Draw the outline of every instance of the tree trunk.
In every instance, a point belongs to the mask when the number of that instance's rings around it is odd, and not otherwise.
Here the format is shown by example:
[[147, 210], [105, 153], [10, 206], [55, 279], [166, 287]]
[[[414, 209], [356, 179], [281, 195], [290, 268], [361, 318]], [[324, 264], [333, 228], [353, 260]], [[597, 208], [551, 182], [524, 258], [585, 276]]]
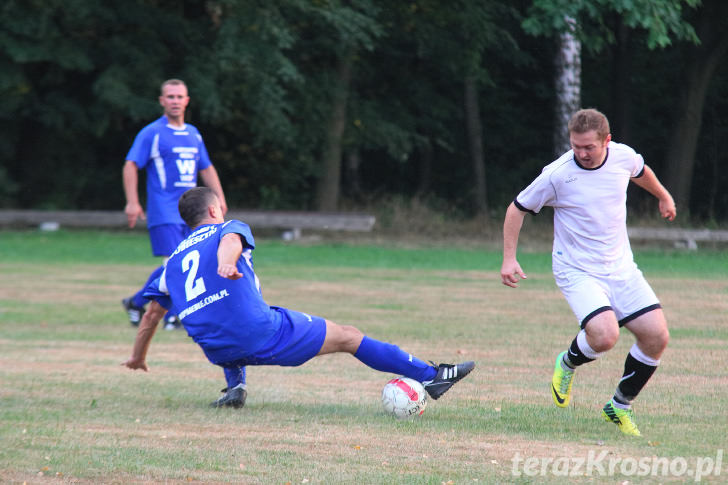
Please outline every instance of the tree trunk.
[[426, 197], [432, 186], [432, 172], [434, 157], [432, 144], [429, 140], [418, 147], [419, 157], [419, 173], [418, 184], [416, 193], [417, 197], [422, 198]]
[[487, 214], [488, 207], [487, 201], [485, 165], [484, 158], [482, 136], [482, 128], [479, 105], [478, 88], [476, 79], [471, 76], [467, 76], [464, 82], [464, 100], [468, 143], [471, 161], [473, 168], [474, 183], [475, 183], [473, 198], [475, 210], [478, 215]]
[[348, 50], [339, 60], [333, 95], [331, 116], [327, 130], [326, 144], [323, 155], [321, 177], [317, 183], [316, 208], [320, 211], [336, 211], [338, 204], [340, 189], [341, 167], [343, 139], [346, 124], [347, 110], [347, 104], [350, 86], [353, 56]]
[[710, 123], [709, 129], [711, 130], [713, 143], [711, 144], [709, 157], [711, 162], [710, 165], [711, 174], [710, 179], [710, 184], [708, 188], [708, 202], [706, 210], [706, 216], [708, 220], [715, 220], [717, 215], [716, 210], [716, 201], [718, 197], [720, 176], [720, 172], [719, 161], [720, 157], [719, 150], [719, 136], [716, 126], [722, 117], [716, 111], [715, 106], [710, 106], [708, 119]]
[[616, 27], [616, 43], [614, 51], [614, 68], [612, 80], [612, 113], [609, 117], [612, 134], [616, 142], [631, 144], [631, 128], [630, 124], [632, 103], [629, 94], [629, 86], [632, 73], [631, 64], [633, 50], [629, 46], [630, 30], [621, 19], [618, 15]]
[[573, 33], [576, 23], [575, 19], [567, 18], [567, 23], [573, 28], [560, 34], [559, 39], [559, 46], [556, 61], [555, 86], [556, 97], [555, 120], [553, 139], [554, 156], [557, 157], [570, 149], [570, 144], [567, 126], [571, 117], [581, 106], [580, 90], [581, 84], [581, 43]]
[[347, 153], [345, 160], [345, 189], [349, 195], [351, 197], [356, 200], [360, 200], [362, 193], [360, 177], [361, 156], [358, 150], [354, 149]]
[[705, 100], [712, 77], [719, 62], [728, 50], [728, 32], [722, 31], [721, 26], [728, 10], [722, 0], [705, 1], [700, 11], [699, 25], [697, 31], [702, 44], [688, 48], [690, 61], [685, 70], [686, 79], [683, 85], [683, 95], [680, 100], [668, 147], [666, 160], [667, 172], [665, 176], [665, 184], [672, 194], [679, 209], [689, 214], [690, 195], [698, 140], [701, 128]]

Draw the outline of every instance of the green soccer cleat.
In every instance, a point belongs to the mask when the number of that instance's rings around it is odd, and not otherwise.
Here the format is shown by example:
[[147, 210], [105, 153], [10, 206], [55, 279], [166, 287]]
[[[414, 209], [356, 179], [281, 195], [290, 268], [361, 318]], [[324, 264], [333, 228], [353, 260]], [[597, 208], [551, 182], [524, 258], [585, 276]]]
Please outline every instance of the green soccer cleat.
[[564, 370], [564, 366], [562, 364], [564, 355], [567, 353], [564, 351], [557, 356], [552, 379], [552, 387], [551, 389], [554, 402], [557, 406], [563, 408], [568, 407], [570, 400], [570, 395], [573, 381], [574, 371], [572, 370]]
[[632, 409], [623, 409], [614, 407], [611, 399], [603, 408], [602, 415], [605, 420], [616, 424], [621, 432], [627, 435], [634, 436], [642, 436], [634, 421], [634, 413]]

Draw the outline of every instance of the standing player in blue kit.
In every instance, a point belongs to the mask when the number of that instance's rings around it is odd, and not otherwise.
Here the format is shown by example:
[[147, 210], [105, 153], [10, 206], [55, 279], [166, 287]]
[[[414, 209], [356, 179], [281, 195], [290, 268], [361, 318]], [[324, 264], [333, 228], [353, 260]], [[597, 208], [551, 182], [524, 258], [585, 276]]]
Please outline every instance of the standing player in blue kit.
[[[125, 211], [130, 229], [134, 227], [139, 218], [146, 219], [153, 254], [167, 259], [179, 243], [187, 236], [189, 230], [178, 213], [177, 203], [181, 195], [190, 188], [197, 186], [198, 173], [204, 184], [213, 189], [220, 199], [223, 211], [227, 210], [224, 196], [217, 172], [211, 162], [201, 136], [197, 129], [184, 121], [186, 108], [189, 102], [187, 87], [183, 81], [171, 78], [162, 84], [159, 102], [164, 110], [163, 116], [142, 129], [136, 137], [127, 157], [123, 170], [123, 183], [126, 200]], [[136, 294], [121, 301], [132, 325], [138, 326], [146, 301], [141, 293], [146, 283]], [[140, 204], [138, 189], [138, 170], [146, 170], [147, 215]], [[177, 318], [170, 313], [165, 328], [172, 329], [178, 326]], [[159, 266], [150, 276], [147, 283], [151, 282], [161, 274], [163, 266]]]
[[[146, 219], [153, 255], [163, 257], [163, 264], [152, 272], [143, 287], [135, 294], [121, 301], [132, 326], [138, 326], [147, 301], [143, 295], [143, 288], [161, 275], [166, 260], [178, 245], [189, 233], [189, 229], [180, 216], [177, 205], [180, 196], [191, 187], [196, 187], [198, 174], [205, 185], [211, 188], [220, 199], [223, 212], [228, 210], [217, 172], [211, 162], [203, 140], [197, 128], [185, 122], [185, 114], [189, 101], [188, 91], [184, 82], [177, 79], [169, 79], [162, 84], [159, 102], [163, 109], [163, 116], [143, 128], [136, 137], [127, 157], [123, 170], [123, 185], [127, 203], [125, 209], [129, 227], [133, 228], [139, 218]], [[138, 170], [146, 170], [147, 215], [139, 202]], [[226, 380], [244, 388], [246, 376], [244, 368], [237, 371], [226, 371]], [[238, 407], [244, 405], [244, 395], [239, 393], [225, 400], [224, 396], [214, 404]], [[169, 312], [165, 318], [165, 329], [172, 330], [181, 327], [176, 315]]]
[[608, 119], [596, 109], [585, 109], [573, 114], [568, 126], [572, 149], [544, 168], [541, 174], [515, 198], [507, 210], [504, 225], [504, 245], [501, 278], [504, 285], [516, 288], [519, 278], [527, 278], [516, 258], [518, 238], [526, 213], [536, 214], [545, 206], [554, 207], [554, 237], [552, 263], [556, 282], [582, 327], [568, 349], [557, 355], [550, 391], [558, 407], [568, 407], [575, 369], [600, 357], [617, 343], [620, 326], [626, 328], [637, 338], [625, 361], [624, 372], [612, 398], [603, 408], [603, 418], [616, 424], [624, 434], [638, 436], [640, 432], [634, 421], [632, 403], [656, 370], [669, 339], [666, 321], [659, 301], [634, 261], [627, 233], [626, 220], [627, 189], [630, 180], [657, 198], [661, 216], [671, 221], [676, 217], [674, 200], [641, 156], [628, 146], [611, 141]]
[[263, 300], [258, 279], [253, 269], [252, 252], [256, 245], [249, 226], [237, 220], [224, 222], [222, 205], [215, 193], [206, 186], [188, 190], [179, 200], [179, 212], [193, 231], [174, 251], [159, 279], [150, 284], [145, 294], [153, 299], [140, 324], [131, 357], [122, 364], [130, 368], [147, 370], [145, 359], [148, 348], [165, 307], [178, 315], [190, 337], [202, 348], [209, 361], [230, 371], [249, 365], [299, 366], [315, 356], [338, 352], [349, 353], [374, 370], [407, 376], [421, 382], [432, 399], [437, 399], [474, 368], [474, 363], [430, 365], [401, 350], [398, 346], [369, 338], [355, 327], [339, 325], [320, 317], [269, 305]]

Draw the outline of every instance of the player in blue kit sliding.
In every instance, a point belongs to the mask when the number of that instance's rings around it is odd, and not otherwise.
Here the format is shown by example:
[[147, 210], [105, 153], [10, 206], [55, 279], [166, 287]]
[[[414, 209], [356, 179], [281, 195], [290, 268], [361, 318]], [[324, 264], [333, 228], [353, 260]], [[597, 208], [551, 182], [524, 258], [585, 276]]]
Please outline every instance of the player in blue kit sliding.
[[[406, 376], [421, 382], [432, 399], [437, 399], [474, 368], [474, 363], [430, 365], [393, 345], [370, 338], [354, 327], [340, 325], [320, 317], [268, 305], [261, 295], [259, 282], [253, 268], [252, 253], [256, 246], [250, 227], [239, 221], [224, 221], [221, 204], [214, 192], [205, 186], [188, 190], [179, 200], [179, 213], [193, 230], [192, 234], [179, 245], [170, 258], [160, 278], [150, 284], [145, 294], [153, 299], [140, 324], [132, 355], [123, 365], [130, 368], [147, 370], [145, 357], [158, 322], [166, 308], [178, 315], [189, 335], [202, 348], [209, 361], [233, 373], [245, 365], [298, 366], [318, 355], [340, 352], [349, 353], [374, 370]], [[227, 394], [242, 392], [229, 385]]]
[[[137, 135], [127, 156], [123, 171], [123, 185], [127, 203], [125, 207], [129, 227], [135, 227], [138, 218], [146, 219], [153, 253], [166, 259], [190, 232], [178, 212], [177, 205], [180, 196], [188, 189], [197, 186], [198, 174], [206, 186], [212, 188], [220, 199], [223, 212], [227, 210], [224, 196], [217, 172], [211, 162], [199, 131], [184, 120], [186, 108], [189, 102], [187, 88], [183, 80], [171, 79], [162, 83], [159, 101], [164, 111], [163, 116], [143, 128]], [[160, 266], [150, 276], [147, 282], [136, 294], [121, 301], [133, 326], [138, 325], [146, 303], [142, 293], [145, 286], [160, 275], [164, 266]], [[139, 202], [138, 185], [138, 170], [146, 170], [147, 215]], [[174, 329], [176, 318], [170, 313], [165, 328]]]

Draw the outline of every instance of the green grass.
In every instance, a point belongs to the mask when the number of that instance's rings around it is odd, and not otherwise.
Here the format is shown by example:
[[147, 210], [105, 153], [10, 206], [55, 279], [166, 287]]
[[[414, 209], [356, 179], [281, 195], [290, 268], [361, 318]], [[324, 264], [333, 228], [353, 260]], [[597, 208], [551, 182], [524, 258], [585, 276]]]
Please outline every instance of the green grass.
[[[255, 252], [256, 264], [264, 267], [279, 266], [313, 266], [367, 268], [500, 271], [501, 253], [493, 250], [450, 247], [426, 248], [406, 248], [390, 247], [383, 244], [319, 243], [288, 243], [277, 240], [266, 240]], [[146, 233], [136, 231], [106, 232], [61, 230], [57, 232], [19, 231], [0, 232], [0, 262], [10, 262], [22, 260], [58, 263], [84, 261], [90, 263], [130, 264], [153, 264], [158, 260], [151, 256]], [[640, 267], [649, 274], [696, 275], [709, 278], [720, 278], [728, 274], [728, 251], [713, 250], [652, 250], [635, 250], [635, 257]], [[520, 252], [519, 261], [527, 272], [550, 272], [550, 252]]]
[[[157, 332], [149, 354], [150, 373], [132, 372], [118, 365], [129, 356], [134, 337], [118, 302], [134, 290], [159, 261], [151, 257], [145, 233], [74, 231], [5, 231], [0, 233], [0, 478], [1, 483], [422, 483], [682, 483], [686, 476], [581, 476], [573, 477], [512, 475], [514, 454], [533, 458], [587, 457], [590, 451], [607, 451], [612, 458], [685, 457], [690, 465], [725, 448], [725, 363], [728, 359], [728, 270], [725, 254], [715, 251], [638, 251], [637, 260], [663, 302], [673, 338], [658, 372], [638, 400], [637, 418], [645, 439], [623, 438], [613, 425], [602, 422], [598, 412], [616, 385], [633, 338], [625, 331], [615, 349], [577, 373], [571, 407], [565, 410], [554, 407], [547, 389], [554, 356], [572, 340], [578, 326], [551, 278], [549, 252], [524, 253], [519, 258], [530, 279], [515, 290], [500, 285], [498, 251], [451, 246], [403, 247], [398, 243], [288, 243], [262, 239], [254, 256], [267, 301], [357, 326], [370, 336], [395, 343], [416, 355], [437, 361], [476, 360], [476, 371], [439, 401], [430, 403], [422, 419], [400, 423], [382, 413], [378, 395], [389, 376], [374, 372], [347, 355], [324, 356], [297, 368], [250, 368], [248, 404], [241, 410], [214, 411], [207, 407], [223, 385], [222, 375], [183, 332]], [[702, 480], [722, 484], [728, 471], [722, 473]]]

